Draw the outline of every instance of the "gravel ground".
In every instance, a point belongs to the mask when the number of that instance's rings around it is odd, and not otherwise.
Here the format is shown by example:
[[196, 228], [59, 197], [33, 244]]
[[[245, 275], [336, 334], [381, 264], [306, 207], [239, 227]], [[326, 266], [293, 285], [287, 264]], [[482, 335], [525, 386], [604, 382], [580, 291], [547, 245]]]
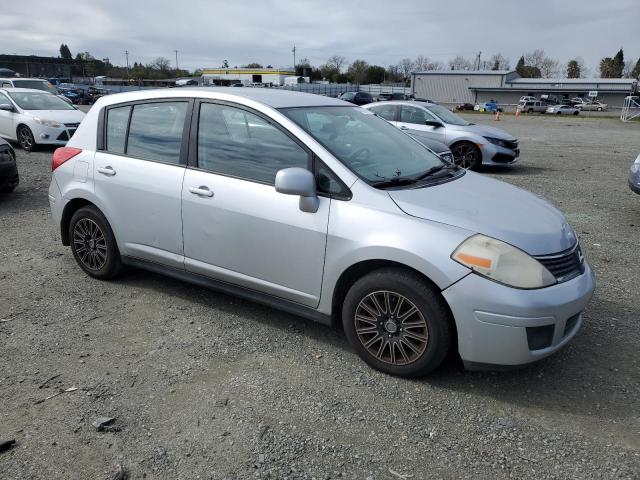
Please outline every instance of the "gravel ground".
[[[261, 478], [311, 479], [348, 478], [353, 479], [640, 478], [640, 400], [638, 236], [640, 232], [640, 197], [632, 194], [626, 186], [627, 170], [640, 149], [640, 125], [609, 120], [507, 116], [499, 125], [521, 138], [522, 160], [514, 169], [485, 171], [489, 175], [542, 194], [564, 211], [581, 238], [584, 252], [597, 273], [598, 289], [585, 314], [585, 325], [570, 346], [547, 361], [521, 370], [497, 373], [466, 373], [454, 357], [429, 378], [413, 381], [390, 377], [371, 370], [352, 353], [340, 332], [274, 310], [149, 273], [132, 270], [115, 282], [94, 281], [82, 273], [51, 223], [47, 200], [51, 151], [17, 154], [22, 183], [14, 193], [0, 198], [0, 439], [15, 439], [17, 445], [0, 453], [0, 478], [114, 479], [120, 465], [129, 478], [230, 479]], [[100, 431], [91, 425], [99, 416], [116, 419]], [[496, 125], [491, 116], [472, 115], [472, 121]], [[78, 389], [48, 398], [73, 386]]]

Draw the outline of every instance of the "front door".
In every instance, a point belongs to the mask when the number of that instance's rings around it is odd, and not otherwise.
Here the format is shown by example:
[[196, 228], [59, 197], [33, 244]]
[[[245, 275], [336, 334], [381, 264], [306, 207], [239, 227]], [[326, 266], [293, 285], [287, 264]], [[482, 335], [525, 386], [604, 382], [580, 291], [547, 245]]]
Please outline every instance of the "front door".
[[182, 141], [184, 126], [188, 116], [189, 101], [156, 101], [108, 108], [105, 115], [106, 135], [104, 148], [95, 154], [93, 175], [96, 195], [104, 204], [100, 206], [109, 220], [123, 255], [156, 262], [183, 270], [182, 220], [181, 215], [181, 193], [186, 164], [186, 150]]
[[445, 126], [437, 127], [426, 125], [426, 121], [434, 121], [440, 123], [440, 121], [424, 109], [407, 105], [402, 105], [400, 111], [400, 117], [397, 126], [401, 129], [406, 131], [418, 139], [425, 138], [445, 143]]
[[192, 129], [191, 163], [198, 168], [189, 168], [185, 175], [183, 193], [183, 211], [185, 267], [189, 271], [313, 307], [319, 302], [323, 271], [330, 199], [321, 197], [318, 212], [308, 213], [299, 210], [299, 197], [277, 193], [274, 187], [275, 175], [279, 170], [290, 167], [310, 168], [310, 153], [282, 130], [257, 113], [237, 106], [203, 102], [199, 108], [198, 127]]
[[[15, 120], [15, 113], [10, 111], [0, 110], [0, 137], [15, 139], [16, 137]], [[0, 104], [7, 104], [13, 106], [13, 103], [9, 99], [4, 93], [0, 92]]]

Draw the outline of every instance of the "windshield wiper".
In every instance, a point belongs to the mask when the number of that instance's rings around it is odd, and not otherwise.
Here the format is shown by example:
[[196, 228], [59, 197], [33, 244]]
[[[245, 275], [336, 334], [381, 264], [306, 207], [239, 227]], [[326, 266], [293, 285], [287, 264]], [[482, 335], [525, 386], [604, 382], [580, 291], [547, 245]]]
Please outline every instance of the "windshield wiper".
[[381, 188], [399, 186], [404, 186], [413, 184], [417, 182], [418, 180], [410, 178], [398, 177], [392, 177], [394, 178], [386, 179], [370, 183], [372, 186], [377, 188]]
[[448, 170], [457, 169], [458, 166], [451, 164], [444, 164], [435, 166], [429, 169], [423, 173], [416, 177], [414, 177], [414, 180], [418, 181], [428, 177], [434, 174], [443, 170]]

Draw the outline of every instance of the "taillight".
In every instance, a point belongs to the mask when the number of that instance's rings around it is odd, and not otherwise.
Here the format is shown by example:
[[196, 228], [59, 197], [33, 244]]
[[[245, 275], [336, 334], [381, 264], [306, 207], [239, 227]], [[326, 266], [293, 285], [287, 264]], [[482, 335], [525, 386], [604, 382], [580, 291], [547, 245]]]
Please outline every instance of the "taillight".
[[52, 172], [54, 171], [61, 165], [70, 159], [82, 152], [82, 150], [77, 148], [67, 147], [60, 147], [55, 150], [52, 157], [52, 165], [51, 163]]

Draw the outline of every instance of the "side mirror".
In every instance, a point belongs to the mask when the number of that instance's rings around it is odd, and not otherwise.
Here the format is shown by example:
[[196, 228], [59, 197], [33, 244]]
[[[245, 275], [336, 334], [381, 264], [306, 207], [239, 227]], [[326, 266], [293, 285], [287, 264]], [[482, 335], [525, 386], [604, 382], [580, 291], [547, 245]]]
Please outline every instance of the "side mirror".
[[13, 112], [15, 111], [14, 107], [11, 104], [3, 103], [4, 104], [0, 104], [0, 110], [4, 111]]
[[283, 169], [277, 172], [275, 182], [275, 188], [277, 192], [289, 195], [300, 195], [299, 205], [300, 211], [311, 213], [317, 212], [319, 205], [319, 201], [316, 191], [316, 181], [314, 175], [309, 171], [303, 168], [294, 167]]
[[428, 126], [434, 127], [435, 128], [439, 128], [443, 127], [442, 123], [435, 121], [428, 120], [424, 123]]

